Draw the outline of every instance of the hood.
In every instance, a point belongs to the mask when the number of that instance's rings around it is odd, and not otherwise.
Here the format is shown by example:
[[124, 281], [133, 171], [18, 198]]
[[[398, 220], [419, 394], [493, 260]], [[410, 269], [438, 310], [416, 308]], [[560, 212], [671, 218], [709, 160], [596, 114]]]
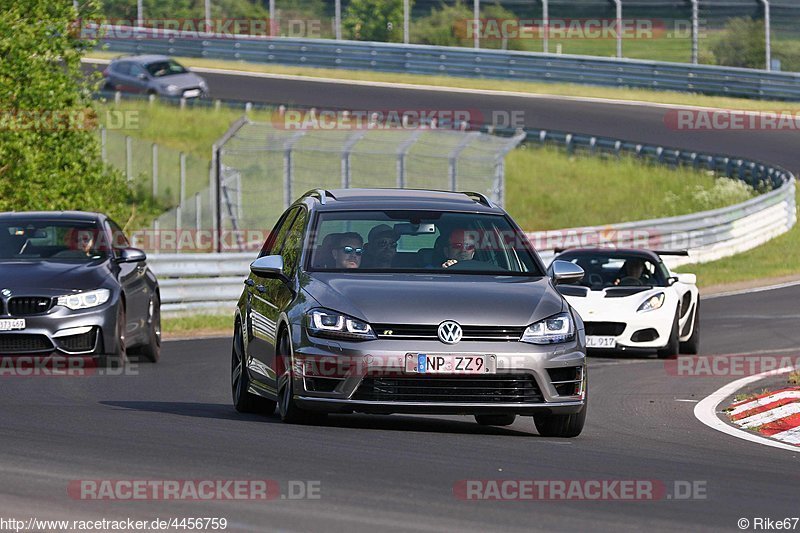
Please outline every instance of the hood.
[[103, 287], [108, 277], [108, 261], [103, 260], [84, 263], [80, 263], [73, 261], [60, 261], [50, 260], [24, 261], [16, 260], [14, 261], [0, 261], [0, 289], [6, 288], [11, 290], [15, 295], [55, 295], [74, 290], [87, 290]]
[[372, 323], [436, 325], [447, 319], [465, 325], [525, 326], [562, 311], [565, 302], [546, 277], [407, 274], [347, 274], [314, 272], [303, 289], [323, 307], [338, 311]]
[[156, 78], [155, 79], [156, 82], [163, 85], [168, 85], [173, 84], [183, 89], [188, 88], [198, 88], [202, 78], [196, 74], [189, 72], [188, 73], [178, 74]]

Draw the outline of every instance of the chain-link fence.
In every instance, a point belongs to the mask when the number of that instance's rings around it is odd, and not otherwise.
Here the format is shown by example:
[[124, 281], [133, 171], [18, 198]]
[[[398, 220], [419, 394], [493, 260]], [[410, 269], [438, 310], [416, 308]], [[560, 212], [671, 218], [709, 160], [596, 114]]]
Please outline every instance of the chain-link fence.
[[330, 38], [489, 48], [714, 64], [800, 71], [800, 3], [796, 0], [386, 0], [393, 9], [381, 9], [379, 14], [358, 11], [350, 0], [275, 0], [252, 4], [208, 0], [179, 8], [167, 2], [120, 0], [108, 4], [105, 10], [111, 21], [155, 27], [177, 23], [184, 29], [207, 27], [213, 32], [226, 32], [285, 37]]
[[281, 213], [300, 195], [311, 189], [364, 188], [413, 188], [474, 191], [484, 194], [502, 206], [504, 199], [504, 156], [524, 139], [524, 133], [509, 138], [473, 131], [460, 131], [427, 127], [404, 129], [345, 129], [332, 131], [313, 129], [293, 130], [262, 122], [250, 122], [244, 119], [236, 122], [215, 147], [213, 187], [202, 190], [157, 219], [157, 229], [198, 230], [212, 229], [213, 247], [221, 252], [257, 248], [263, 243], [264, 232], [272, 227]]

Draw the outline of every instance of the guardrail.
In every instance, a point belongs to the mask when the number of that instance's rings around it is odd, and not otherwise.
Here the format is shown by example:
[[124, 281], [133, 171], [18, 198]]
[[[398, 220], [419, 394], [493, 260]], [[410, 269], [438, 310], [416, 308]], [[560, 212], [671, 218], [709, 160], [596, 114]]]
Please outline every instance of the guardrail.
[[145, 28], [126, 28], [114, 27], [115, 38], [100, 41], [104, 48], [110, 51], [139, 54], [152, 53], [179, 56], [325, 68], [370, 70], [401, 73], [544, 82], [558, 82], [667, 90], [763, 99], [800, 100], [800, 73], [771, 72], [762, 70], [641, 60], [452, 47], [311, 39], [203, 35], [175, 32], [170, 36]]
[[[736, 177], [741, 172], [743, 179], [756, 185], [766, 180], [777, 185], [773, 190], [736, 205], [689, 215], [601, 226], [532, 232], [526, 234], [547, 264], [553, 258], [555, 248], [585, 245], [613, 245], [619, 247], [644, 247], [662, 249], [689, 249], [690, 257], [670, 257], [665, 260], [671, 268], [688, 262], [707, 262], [751, 249], [791, 229], [796, 222], [795, 179], [791, 173], [778, 167], [768, 167], [759, 163], [718, 156], [701, 156], [695, 153], [694, 164], [707, 163], [709, 167], [727, 169]], [[162, 296], [162, 309], [167, 314], [196, 313], [231, 313], [242, 290], [242, 284], [249, 271], [249, 264], [255, 257], [255, 252], [212, 254], [151, 254], [148, 261], [159, 279]], [[638, 145], [640, 154], [656, 154], [660, 157], [669, 150]], [[614, 147], [620, 151], [627, 144], [620, 141]], [[672, 157], [679, 162], [683, 158], [673, 150]], [[576, 136], [571, 136], [571, 143], [577, 143]], [[594, 148], [602, 144], [595, 139]], [[538, 138], [548, 138], [540, 133]]]

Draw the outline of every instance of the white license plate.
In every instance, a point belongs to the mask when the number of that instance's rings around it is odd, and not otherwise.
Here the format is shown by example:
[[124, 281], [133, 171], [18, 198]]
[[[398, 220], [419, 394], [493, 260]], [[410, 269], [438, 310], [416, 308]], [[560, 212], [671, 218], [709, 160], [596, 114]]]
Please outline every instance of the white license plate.
[[405, 369], [406, 373], [431, 374], [492, 374], [496, 372], [496, 367], [493, 356], [481, 355], [424, 354], [424, 353], [406, 355]]
[[615, 337], [613, 336], [586, 336], [586, 344], [587, 348], [615, 348], [616, 344]]
[[25, 319], [0, 319], [0, 331], [22, 330], [26, 328], [26, 323]]
[[183, 96], [185, 98], [192, 98], [197, 97], [201, 94], [199, 89], [191, 89], [193, 90], [188, 90], [184, 91]]

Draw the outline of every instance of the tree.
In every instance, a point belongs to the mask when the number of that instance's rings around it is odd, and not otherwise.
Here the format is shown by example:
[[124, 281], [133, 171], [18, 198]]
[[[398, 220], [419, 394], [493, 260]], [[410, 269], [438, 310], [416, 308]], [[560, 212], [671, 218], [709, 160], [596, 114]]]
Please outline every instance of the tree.
[[97, 116], [93, 109], [91, 96], [97, 81], [87, 79], [81, 69], [81, 55], [96, 43], [77, 30], [75, 20], [96, 20], [98, 15], [96, 0], [82, 0], [77, 12], [71, 1], [35, 0], [0, 0], [0, 210], [48, 210], [75, 209], [105, 211], [124, 222], [129, 218], [135, 198], [120, 174], [109, 169], [102, 162], [96, 132]]
[[346, 10], [343, 22], [344, 29], [351, 39], [365, 41], [392, 42], [401, 42], [403, 38], [403, 5], [402, 0], [352, 0]]
[[765, 41], [765, 30], [763, 21], [759, 21], [744, 17], [730, 19], [720, 33], [712, 38], [710, 49], [718, 65], [765, 69], [766, 46]]

